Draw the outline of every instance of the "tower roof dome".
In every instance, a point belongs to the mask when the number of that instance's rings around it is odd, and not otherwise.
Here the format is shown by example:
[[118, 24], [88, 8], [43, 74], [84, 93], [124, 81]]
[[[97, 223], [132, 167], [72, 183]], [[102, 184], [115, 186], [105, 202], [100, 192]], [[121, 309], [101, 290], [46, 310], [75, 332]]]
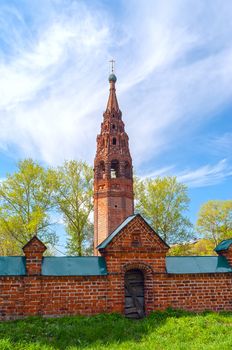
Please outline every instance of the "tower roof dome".
[[116, 75], [113, 73], [112, 72], [109, 76], [109, 82], [112, 82], [110, 81], [116, 82], [117, 80]]

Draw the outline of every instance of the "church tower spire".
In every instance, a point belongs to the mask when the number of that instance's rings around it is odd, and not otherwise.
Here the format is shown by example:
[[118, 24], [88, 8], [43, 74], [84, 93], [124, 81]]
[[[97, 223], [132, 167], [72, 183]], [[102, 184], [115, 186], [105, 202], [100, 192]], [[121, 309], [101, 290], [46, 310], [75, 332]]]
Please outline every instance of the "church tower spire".
[[95, 254], [97, 254], [96, 247], [128, 217], [133, 214], [134, 209], [133, 194], [133, 185], [132, 162], [128, 142], [128, 136], [125, 130], [121, 112], [118, 104], [115, 86], [117, 79], [112, 68], [112, 72], [109, 77], [110, 90], [106, 110], [103, 115], [103, 120], [100, 133], [97, 137], [97, 149], [94, 164], [94, 246]]

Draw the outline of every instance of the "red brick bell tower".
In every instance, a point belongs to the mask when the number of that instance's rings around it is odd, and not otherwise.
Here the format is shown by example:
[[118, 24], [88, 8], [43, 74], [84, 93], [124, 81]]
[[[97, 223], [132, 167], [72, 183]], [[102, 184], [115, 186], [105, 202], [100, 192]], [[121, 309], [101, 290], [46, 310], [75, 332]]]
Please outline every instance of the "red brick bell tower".
[[119, 108], [116, 93], [115, 84], [117, 79], [112, 68], [112, 73], [109, 77], [110, 89], [106, 110], [103, 115], [104, 118], [101, 124], [101, 131], [97, 138], [97, 149], [94, 164], [94, 250], [97, 255], [96, 247], [128, 217], [133, 214], [134, 209], [133, 194], [133, 185], [132, 162], [128, 142], [128, 136], [125, 131], [124, 124], [122, 120], [122, 114]]

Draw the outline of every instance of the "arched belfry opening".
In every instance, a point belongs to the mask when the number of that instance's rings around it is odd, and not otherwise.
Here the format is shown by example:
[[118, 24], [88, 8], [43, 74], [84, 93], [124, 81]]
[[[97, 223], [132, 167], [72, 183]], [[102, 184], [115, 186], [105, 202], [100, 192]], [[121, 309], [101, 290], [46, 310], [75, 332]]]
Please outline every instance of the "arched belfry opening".
[[124, 307], [125, 315], [126, 317], [134, 319], [139, 319], [144, 317], [145, 315], [144, 291], [144, 276], [142, 271], [138, 269], [130, 269], [132, 270], [128, 270], [125, 274], [124, 281], [125, 290], [124, 288], [125, 294], [125, 309]]
[[110, 174], [112, 179], [114, 178], [118, 178], [120, 174], [119, 171], [119, 161], [117, 160], [113, 160], [111, 161], [111, 165]]

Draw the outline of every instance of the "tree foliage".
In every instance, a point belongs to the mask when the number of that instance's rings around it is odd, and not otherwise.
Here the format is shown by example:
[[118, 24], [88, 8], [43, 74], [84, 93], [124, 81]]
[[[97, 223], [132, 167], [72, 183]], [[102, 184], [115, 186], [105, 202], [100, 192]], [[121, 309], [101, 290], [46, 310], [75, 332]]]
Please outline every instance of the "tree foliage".
[[206, 239], [200, 239], [194, 242], [189, 242], [181, 244], [176, 244], [172, 246], [168, 252], [168, 255], [175, 256], [203, 256], [208, 255], [212, 256], [213, 255], [217, 255], [214, 250], [215, 246], [214, 242], [212, 240]]
[[197, 230], [206, 238], [211, 239], [216, 246], [222, 239], [227, 239], [232, 237], [232, 200], [210, 200], [202, 205], [199, 212], [198, 216], [197, 225]]
[[57, 237], [55, 233], [52, 229], [54, 224], [53, 220], [57, 211], [63, 218], [68, 237], [67, 249], [69, 254], [77, 255], [88, 254], [92, 253], [93, 243], [93, 225], [89, 220], [93, 207], [93, 175], [92, 168], [85, 163], [74, 161], [65, 162], [64, 165], [54, 169], [46, 169], [30, 159], [18, 162], [18, 170], [13, 174], [8, 176], [0, 185], [0, 240], [1, 244], [0, 255], [10, 255], [21, 254], [21, 248], [32, 236], [36, 235], [46, 244], [52, 249], [57, 241]]
[[51, 227], [50, 212], [54, 205], [52, 198], [53, 194], [52, 175], [50, 171], [45, 169], [31, 159], [27, 159], [18, 163], [18, 170], [12, 175], [8, 175], [6, 179], [0, 184], [0, 236], [3, 241], [1, 242], [7, 253], [15, 254], [20, 252], [21, 248], [32, 236], [36, 235], [47, 244], [55, 245], [56, 236]]
[[148, 178], [144, 180], [135, 179], [135, 188], [136, 208], [151, 224], [154, 229], [163, 239], [169, 243], [179, 242], [187, 240], [192, 235], [192, 226], [189, 220], [185, 215], [190, 201], [187, 192], [187, 188], [184, 184], [178, 183], [176, 177], [167, 177], [161, 178], [159, 177], [155, 179]]
[[93, 171], [91, 167], [87, 165], [87, 163], [79, 161], [66, 161], [63, 166], [57, 168], [54, 173], [55, 175], [55, 187], [56, 189], [55, 200], [58, 210], [63, 216], [66, 229], [69, 237], [67, 247], [69, 254], [80, 255], [87, 253], [92, 252], [91, 245], [93, 238], [93, 229], [89, 219], [90, 219], [90, 215], [93, 209]]

